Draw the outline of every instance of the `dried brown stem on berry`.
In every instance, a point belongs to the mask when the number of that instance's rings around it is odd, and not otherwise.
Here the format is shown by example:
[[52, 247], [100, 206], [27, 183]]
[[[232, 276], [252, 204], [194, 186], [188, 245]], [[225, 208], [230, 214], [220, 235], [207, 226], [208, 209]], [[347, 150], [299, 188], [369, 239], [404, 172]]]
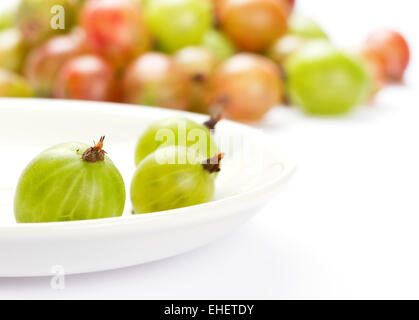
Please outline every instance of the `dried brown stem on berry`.
[[201, 84], [206, 82], [207, 78], [205, 75], [206, 74], [201, 73], [197, 73], [193, 75], [192, 74], [191, 79], [192, 81], [198, 84]]
[[210, 119], [203, 123], [209, 130], [214, 130], [214, 129], [217, 124], [222, 118], [222, 114], [221, 112], [217, 112], [213, 114], [215, 115], [211, 115]]
[[202, 163], [204, 169], [211, 173], [219, 172], [221, 169], [220, 170], [220, 165], [221, 161], [224, 156], [224, 153], [220, 153], [206, 160]]
[[210, 114], [222, 117], [226, 109], [227, 110], [228, 109], [231, 102], [231, 99], [226, 95], [222, 95], [215, 99], [209, 107]]
[[94, 141], [94, 146], [89, 148], [83, 153], [82, 158], [84, 160], [88, 162], [93, 162], [91, 163], [97, 162], [104, 161], [106, 152], [102, 149], [103, 147], [103, 142], [106, 136], [102, 136], [97, 144]]

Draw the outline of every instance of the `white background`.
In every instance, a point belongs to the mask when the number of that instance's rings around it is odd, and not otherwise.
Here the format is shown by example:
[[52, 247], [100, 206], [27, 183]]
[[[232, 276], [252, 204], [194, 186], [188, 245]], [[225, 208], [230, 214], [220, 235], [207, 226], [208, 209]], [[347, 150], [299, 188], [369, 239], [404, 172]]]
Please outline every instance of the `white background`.
[[408, 37], [412, 47], [413, 55], [405, 86], [387, 89], [378, 96], [373, 106], [360, 108], [351, 115], [338, 119], [309, 118], [294, 109], [280, 108], [274, 110], [260, 126], [269, 133], [276, 136], [277, 147], [289, 153], [297, 160], [299, 167], [297, 174], [286, 190], [266, 206], [260, 215], [234, 234], [213, 244], [192, 252], [162, 261], [119, 270], [66, 277], [66, 288], [61, 291], [51, 290], [49, 278], [0, 279], [0, 298], [119, 298], [218, 299], [369, 298], [419, 298], [419, 100], [417, 96], [417, 86], [419, 77], [417, 35], [419, 29], [417, 0], [297, 0], [301, 10], [317, 19], [339, 45], [349, 47], [358, 45], [371, 30], [385, 26], [396, 28]]

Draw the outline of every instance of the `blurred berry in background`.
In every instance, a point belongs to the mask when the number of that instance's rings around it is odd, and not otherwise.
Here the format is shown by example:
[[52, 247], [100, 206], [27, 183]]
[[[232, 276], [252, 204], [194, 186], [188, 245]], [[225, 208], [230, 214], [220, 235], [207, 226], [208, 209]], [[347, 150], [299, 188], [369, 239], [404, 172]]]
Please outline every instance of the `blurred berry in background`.
[[[335, 115], [349, 112], [358, 105], [368, 103], [383, 87], [395, 82], [401, 83], [410, 59], [409, 45], [402, 35], [393, 30], [383, 29], [366, 36], [365, 41], [355, 50], [345, 50], [336, 46], [316, 21], [299, 12], [294, 0], [20, 0], [15, 7], [0, 13], [0, 97], [40, 97], [120, 102], [186, 110], [203, 113], [222, 113], [225, 117], [240, 121], [256, 121], [261, 119], [274, 107], [289, 103], [308, 113], [316, 115]], [[51, 28], [55, 5], [64, 9], [64, 29]]]

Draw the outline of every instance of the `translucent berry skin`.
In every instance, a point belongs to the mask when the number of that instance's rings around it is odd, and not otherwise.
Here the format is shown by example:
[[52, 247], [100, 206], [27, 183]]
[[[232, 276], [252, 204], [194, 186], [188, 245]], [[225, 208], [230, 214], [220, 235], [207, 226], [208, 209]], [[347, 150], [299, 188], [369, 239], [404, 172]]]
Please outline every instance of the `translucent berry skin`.
[[268, 57], [277, 63], [282, 66], [285, 62], [287, 58], [303, 46], [306, 41], [304, 38], [294, 35], [289, 34], [276, 40], [272, 45], [268, 51], [267, 54]]
[[323, 40], [311, 41], [305, 45], [287, 60], [286, 67], [288, 92], [292, 102], [302, 107], [307, 113], [323, 115], [329, 115], [346, 113], [359, 104], [365, 101], [368, 96], [371, 89], [371, 82], [370, 75], [365, 65], [358, 59], [336, 48], [327, 41]]
[[275, 0], [278, 1], [285, 9], [285, 11], [288, 17], [291, 15], [295, 6], [295, 0]]
[[[21, 0], [18, 7], [16, 20], [23, 37], [24, 42], [29, 46], [34, 46], [38, 45], [50, 37], [64, 33], [70, 30], [75, 22], [75, 5], [82, 0]], [[64, 7], [65, 25], [65, 29], [52, 29], [50, 23], [53, 16], [51, 13], [51, 9], [57, 5]]]
[[[214, 192], [214, 185], [215, 175], [204, 169], [200, 162], [200, 158], [192, 155], [189, 148], [173, 146], [158, 150], [144, 159], [137, 168], [132, 181], [131, 188], [131, 199], [135, 213], [148, 213], [168, 210], [195, 205], [207, 202], [212, 199]], [[178, 157], [188, 159], [183, 163], [176, 163], [170, 164], [171, 159], [178, 159]]]
[[83, 8], [81, 16], [81, 26], [85, 31], [89, 48], [95, 53], [101, 55], [118, 67], [130, 62], [132, 59], [148, 50], [150, 46], [150, 35], [143, 19], [142, 8], [139, 1], [127, 0], [102, 0], [100, 1], [88, 1]]
[[366, 47], [362, 47], [355, 52], [363, 61], [368, 69], [371, 75], [372, 84], [371, 85], [371, 97], [378, 93], [388, 83], [386, 65], [385, 61], [381, 55], [374, 50], [370, 48]]
[[220, 10], [223, 0], [211, 0], [211, 1], [213, 5], [214, 10], [215, 20], [218, 22]]
[[295, 5], [295, 2], [297, 1], [293, 0], [284, 0], [288, 5], [290, 9], [290, 11], [294, 9]]
[[37, 95], [43, 97], [51, 97], [52, 95], [54, 83], [61, 68], [67, 61], [81, 54], [85, 51], [84, 42], [85, 39], [84, 34], [80, 29], [79, 31], [66, 35], [57, 36], [50, 39], [45, 43], [33, 49], [26, 60], [24, 67], [24, 74], [35, 90]]
[[388, 80], [397, 82], [401, 81], [408, 66], [410, 59], [410, 51], [409, 46], [405, 38], [399, 33], [393, 30], [379, 30], [371, 35], [368, 39], [365, 45], [365, 49], [378, 55], [383, 61], [385, 68], [385, 75]]
[[205, 33], [211, 29], [213, 22], [213, 6], [209, 0], [154, 0], [148, 2], [146, 10], [146, 17], [147, 23], [160, 49], [170, 53], [180, 49], [185, 46], [198, 45]]
[[125, 187], [121, 174], [109, 158], [105, 156], [105, 160], [98, 162], [88, 162], [82, 159], [82, 153], [90, 147], [82, 143], [65, 143], [46, 150], [40, 154], [26, 167], [19, 180], [16, 192], [14, 205], [16, 222], [22, 223], [53, 222], [106, 218], [121, 216], [124, 210], [125, 198]]
[[54, 97], [64, 99], [74, 99], [98, 101], [110, 101], [113, 97], [113, 93], [114, 73], [112, 68], [106, 61], [99, 57], [94, 55], [83, 55], [70, 60], [62, 66], [57, 77], [54, 89]]
[[275, 63], [264, 57], [254, 54], [247, 54], [244, 53], [235, 55], [219, 67], [215, 74], [213, 91], [211, 95], [211, 105], [221, 107], [223, 112], [223, 116], [234, 120], [243, 121], [255, 121], [260, 119], [272, 108], [279, 103], [283, 93], [282, 81], [280, 78], [279, 70]]
[[29, 85], [24, 78], [14, 73], [4, 70], [0, 69], [0, 97], [18, 97], [27, 98], [35, 96], [32, 89]]
[[175, 145], [186, 147], [194, 146], [202, 157], [206, 159], [211, 157], [218, 153], [218, 148], [214, 140], [210, 131], [206, 126], [185, 118], [178, 118], [174, 117], [158, 121], [151, 125], [142, 135], [137, 144], [135, 151], [135, 164], [137, 165], [146, 157], [155, 151], [159, 148]]
[[123, 91], [124, 101], [128, 103], [164, 107], [174, 109], [179, 109], [183, 110], [187, 108], [187, 80], [186, 76], [176, 62], [171, 56], [159, 53], [149, 52], [136, 59], [126, 70], [123, 79]]
[[217, 30], [211, 30], [203, 36], [201, 43], [201, 47], [202, 46], [213, 52], [217, 59], [218, 63], [222, 62], [234, 55], [235, 51], [234, 45], [232, 43], [224, 34]]
[[13, 28], [16, 26], [16, 8], [8, 8], [10, 9], [2, 10], [2, 12], [0, 14], [0, 30], [3, 30]]
[[289, 24], [289, 30], [290, 34], [298, 36], [303, 38], [310, 39], [328, 39], [328, 36], [318, 24], [312, 19], [308, 17], [295, 13], [290, 17]]
[[225, 0], [220, 3], [219, 19], [222, 30], [226, 33], [239, 49], [250, 51], [265, 51], [271, 44], [274, 40], [284, 35], [287, 31], [287, 17], [288, 15], [286, 7], [281, 1], [275, 0]]
[[218, 64], [217, 59], [213, 52], [203, 47], [194, 47], [186, 47], [178, 51], [174, 56], [176, 61], [187, 77], [188, 85], [188, 106], [190, 111], [202, 113], [208, 113], [208, 99], [212, 81], [215, 70]]
[[0, 32], [0, 68], [7, 69], [14, 72], [20, 72], [21, 66], [23, 62], [26, 51], [24, 46], [20, 32], [16, 29], [8, 29]]

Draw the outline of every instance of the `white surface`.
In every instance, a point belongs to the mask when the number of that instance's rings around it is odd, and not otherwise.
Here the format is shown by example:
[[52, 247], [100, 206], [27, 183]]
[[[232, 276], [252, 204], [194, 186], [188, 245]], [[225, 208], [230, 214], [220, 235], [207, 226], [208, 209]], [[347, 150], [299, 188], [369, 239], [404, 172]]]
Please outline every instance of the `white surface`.
[[[58, 266], [67, 274], [101, 271], [136, 265], [174, 256], [202, 246], [229, 234], [257, 214], [267, 201], [277, 194], [294, 171], [294, 165], [273, 149], [267, 135], [258, 130], [226, 120], [218, 124], [214, 137], [225, 154], [221, 164], [222, 170], [216, 177], [214, 201], [190, 207], [144, 215], [131, 215], [132, 208], [129, 198], [129, 187], [135, 169], [133, 158], [136, 140], [152, 122], [170, 117], [185, 117], [203, 123], [208, 116], [190, 114], [183, 112], [151, 107], [127, 106], [116, 104], [90, 103], [81, 101], [30, 99], [0, 99], [0, 154], [11, 156], [0, 159], [0, 277], [11, 276], [49, 276], [53, 266]], [[42, 150], [55, 144], [70, 141], [85, 141], [86, 137], [100, 136], [107, 135], [105, 146], [109, 156], [121, 172], [127, 187], [127, 200], [123, 217], [82, 221], [27, 224], [18, 224], [14, 221], [13, 204], [14, 189], [21, 173], [28, 162]], [[242, 141], [242, 148], [237, 147], [238, 141]]]
[[419, 298], [419, 231], [419, 150], [418, 146], [419, 126], [417, 40], [419, 3], [411, 0], [315, 0], [297, 0], [304, 11], [317, 18], [339, 43], [348, 47], [358, 43], [369, 31], [382, 26], [395, 27], [408, 36], [413, 50], [413, 62], [409, 71], [406, 87], [386, 89], [377, 99], [374, 107], [361, 108], [351, 116], [341, 119], [318, 119], [305, 117], [293, 109], [279, 109], [274, 111], [264, 125], [265, 130], [276, 137], [278, 148], [287, 150], [297, 157], [299, 170], [288, 188], [265, 208], [264, 212], [232, 236], [199, 250], [163, 261], [115, 271], [66, 277], [66, 290], [55, 291], [50, 288], [50, 278], [20, 279], [0, 279], [0, 298], [251, 298]]

